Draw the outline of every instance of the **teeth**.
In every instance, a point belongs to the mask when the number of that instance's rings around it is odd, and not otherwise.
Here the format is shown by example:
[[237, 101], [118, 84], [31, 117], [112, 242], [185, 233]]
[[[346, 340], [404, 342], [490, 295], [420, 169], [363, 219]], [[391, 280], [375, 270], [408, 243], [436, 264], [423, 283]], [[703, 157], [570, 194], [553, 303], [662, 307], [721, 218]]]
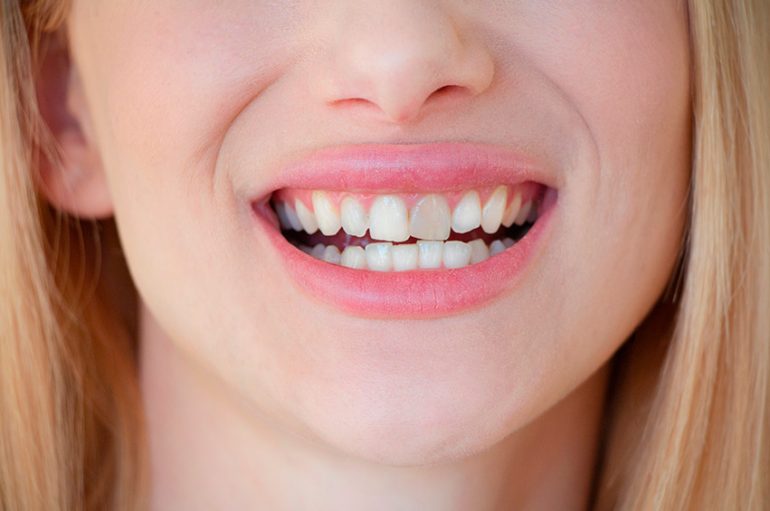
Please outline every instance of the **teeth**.
[[465, 233], [477, 228], [481, 225], [481, 207], [479, 195], [476, 191], [470, 191], [465, 194], [457, 205], [452, 215], [452, 230], [458, 233]]
[[502, 242], [505, 247], [508, 248], [512, 247], [514, 244], [515, 243], [513, 239], [509, 237], [507, 237], [502, 239]]
[[425, 240], [445, 240], [449, 238], [450, 232], [450, 218], [451, 212], [448, 204], [446, 200], [443, 196], [435, 194], [429, 194], [418, 201], [412, 209], [410, 215], [409, 232], [413, 237]]
[[467, 243], [460, 241], [448, 241], [444, 244], [443, 257], [443, 263], [446, 268], [461, 268], [468, 265], [470, 263], [471, 255], [471, 248]]
[[373, 203], [370, 210], [370, 237], [375, 240], [394, 241], [404, 241], [409, 238], [408, 221], [408, 215], [406, 206], [403, 200], [397, 196], [391, 195], [384, 195], [376, 198]]
[[341, 227], [341, 222], [339, 212], [334, 204], [324, 192], [315, 190], [312, 194], [312, 202], [319, 229], [324, 235], [329, 236], [335, 235]]
[[360, 237], [364, 235], [369, 226], [369, 216], [359, 201], [351, 197], [346, 197], [341, 204], [341, 223], [342, 227], [347, 234]]
[[341, 254], [339, 249], [334, 245], [329, 245], [324, 249], [323, 256], [323, 260], [330, 263], [335, 264], [340, 264], [341, 258]]
[[303, 202], [296, 198], [295, 203], [297, 216], [304, 230], [309, 234], [314, 234], [318, 229], [318, 225], [315, 214], [306, 207]]
[[281, 224], [284, 229], [292, 229], [296, 231], [302, 231], [302, 226], [300, 220], [292, 207], [288, 204], [282, 202], [278, 202], [275, 208]]
[[516, 225], [520, 226], [524, 224], [529, 216], [531, 208], [532, 208], [532, 204], [531, 200], [524, 203], [519, 212], [515, 220]]
[[420, 268], [429, 269], [440, 268], [442, 263], [444, 243], [439, 241], [417, 241], [418, 253], [418, 263]]
[[522, 199], [521, 192], [517, 192], [506, 209], [503, 215], [502, 221], [502, 225], [507, 228], [512, 226], [517, 216], [521, 206]]
[[506, 248], [502, 241], [498, 240], [494, 240], [490, 245], [489, 250], [490, 257], [498, 254], [504, 251]]
[[503, 186], [498, 186], [487, 201], [482, 210], [482, 219], [481, 226], [484, 232], [491, 234], [496, 232], [500, 227], [505, 207], [507, 196], [507, 189]]
[[392, 260], [393, 270], [398, 271], [404, 271], [413, 270], [418, 268], [418, 246], [415, 244], [404, 244], [392, 246]]
[[311, 250], [311, 255], [316, 258], [322, 260], [323, 260], [323, 256], [325, 251], [325, 245], [321, 243], [317, 243]]
[[392, 243], [371, 243], [366, 246], [365, 251], [367, 266], [370, 270], [379, 271], [390, 271], [392, 268]]
[[489, 249], [483, 240], [479, 239], [475, 239], [467, 243], [471, 248], [471, 252], [470, 263], [473, 264], [486, 260], [489, 256]]
[[358, 246], [348, 246], [343, 250], [341, 257], [341, 264], [346, 267], [356, 269], [366, 269], [367, 265], [367, 259], [364, 248]]

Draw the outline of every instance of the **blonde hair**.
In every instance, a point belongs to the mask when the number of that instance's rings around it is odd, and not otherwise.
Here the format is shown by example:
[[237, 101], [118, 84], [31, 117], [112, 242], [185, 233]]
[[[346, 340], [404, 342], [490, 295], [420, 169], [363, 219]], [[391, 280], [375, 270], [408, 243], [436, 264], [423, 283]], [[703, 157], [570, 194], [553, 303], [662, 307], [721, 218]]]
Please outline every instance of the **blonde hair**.
[[[770, 383], [770, 22], [770, 5], [764, 0], [690, 0], [689, 9], [693, 64], [693, 123], [690, 216], [680, 269], [672, 275], [675, 299], [666, 299], [613, 359], [614, 374], [593, 502], [595, 509], [760, 509], [768, 505], [770, 467], [768, 390]], [[135, 294], [123, 305], [109, 291], [129, 281], [112, 221], [86, 222], [59, 214], [40, 199], [35, 186], [41, 158], [58, 161], [36, 106], [34, 83], [46, 38], [63, 23], [67, 2], [52, 0], [0, 0], [0, 204], [8, 205], [0, 219], [0, 467], [0, 510], [141, 509], [145, 505], [147, 463], [137, 376]]]

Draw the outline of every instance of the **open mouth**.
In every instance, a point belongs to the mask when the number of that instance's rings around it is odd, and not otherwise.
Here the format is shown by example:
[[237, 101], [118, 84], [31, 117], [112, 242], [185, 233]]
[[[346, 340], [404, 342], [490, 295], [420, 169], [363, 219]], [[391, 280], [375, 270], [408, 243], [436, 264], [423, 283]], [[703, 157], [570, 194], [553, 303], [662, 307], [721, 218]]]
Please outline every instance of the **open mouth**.
[[353, 269], [386, 272], [456, 269], [482, 262], [512, 247], [525, 236], [538, 219], [547, 187], [530, 181], [513, 185], [498, 185], [444, 192], [408, 193], [365, 193], [284, 188], [273, 193], [269, 204], [279, 220], [282, 235], [294, 246], [319, 260]]
[[344, 146], [320, 149], [282, 168], [274, 182], [248, 193], [257, 231], [269, 241], [291, 283], [301, 293], [358, 316], [386, 318], [432, 318], [476, 308], [516, 288], [545, 241], [557, 202], [558, 177], [553, 168], [533, 160], [528, 156], [498, 146], [457, 142], [424, 144], [379, 144]]

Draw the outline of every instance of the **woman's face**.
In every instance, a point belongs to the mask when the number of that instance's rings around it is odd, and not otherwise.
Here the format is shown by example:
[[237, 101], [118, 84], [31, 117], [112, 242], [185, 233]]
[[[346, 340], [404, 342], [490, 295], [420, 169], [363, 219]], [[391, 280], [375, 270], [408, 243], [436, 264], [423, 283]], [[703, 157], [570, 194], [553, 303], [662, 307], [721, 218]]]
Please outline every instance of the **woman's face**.
[[[71, 106], [85, 132], [87, 151], [98, 156], [88, 169], [98, 190], [84, 196], [115, 215], [130, 270], [149, 316], [188, 359], [257, 409], [295, 431], [354, 454], [395, 464], [441, 460], [486, 448], [554, 405], [604, 364], [650, 310], [664, 289], [677, 259], [686, 213], [690, 126], [687, 21], [685, 6], [675, 0], [494, 1], [182, 0], [92, 2], [75, 0], [68, 24], [74, 70], [70, 84]], [[370, 238], [294, 234], [304, 245], [364, 246], [368, 241], [401, 243], [405, 235], [435, 241], [398, 249], [383, 244], [349, 252], [346, 265], [369, 264], [367, 271], [321, 261], [286, 243], [276, 227], [275, 206], [305, 204], [303, 226], [355, 232], [368, 225]], [[517, 196], [534, 199], [533, 227], [507, 251], [463, 268], [447, 268], [482, 258], [492, 241], [525, 231], [498, 225], [516, 211]], [[480, 238], [484, 246], [445, 243], [449, 240]]]

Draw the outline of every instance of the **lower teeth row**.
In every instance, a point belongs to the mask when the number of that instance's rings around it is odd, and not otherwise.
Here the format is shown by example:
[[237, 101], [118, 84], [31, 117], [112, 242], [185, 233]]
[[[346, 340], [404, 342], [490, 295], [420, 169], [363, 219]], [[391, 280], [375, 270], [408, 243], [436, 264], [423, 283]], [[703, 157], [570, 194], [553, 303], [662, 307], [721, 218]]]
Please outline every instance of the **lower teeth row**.
[[389, 242], [379, 242], [369, 243], [365, 248], [360, 246], [348, 246], [341, 252], [337, 246], [320, 244], [310, 247], [299, 244], [299, 248], [317, 259], [355, 269], [367, 269], [375, 271], [405, 271], [419, 269], [460, 268], [483, 261], [503, 251], [515, 243], [512, 238], [507, 237], [500, 240], [494, 240], [488, 246], [483, 240], [477, 239], [469, 242], [457, 241], [419, 241], [407, 244], [393, 244]]

